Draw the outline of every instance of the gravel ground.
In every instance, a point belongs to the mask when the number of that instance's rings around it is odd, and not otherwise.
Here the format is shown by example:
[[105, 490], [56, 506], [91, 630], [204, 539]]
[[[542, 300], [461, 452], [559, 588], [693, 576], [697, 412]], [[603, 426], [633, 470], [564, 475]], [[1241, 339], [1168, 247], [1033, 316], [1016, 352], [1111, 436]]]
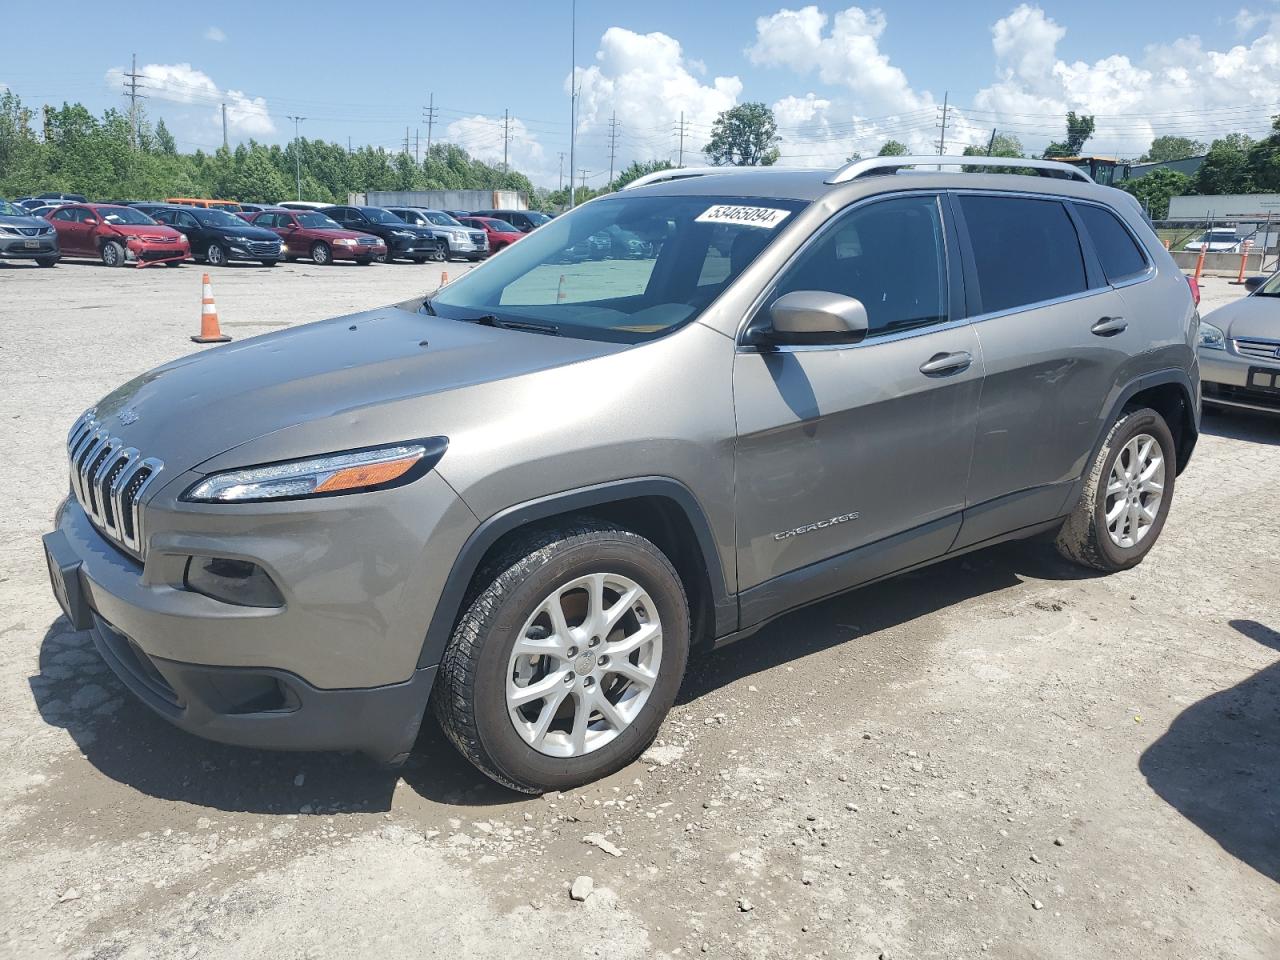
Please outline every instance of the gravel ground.
[[[481, 778], [429, 726], [409, 767], [393, 775], [352, 756], [261, 753], [209, 744], [178, 732], [127, 696], [81, 633], [70, 632], [48, 591], [38, 540], [64, 487], [63, 433], [80, 410], [128, 376], [192, 349], [200, 296], [198, 269], [130, 271], [66, 264], [52, 271], [0, 266], [0, 411], [5, 455], [0, 464], [0, 840], [0, 957], [130, 958], [511, 956], [513, 951], [577, 957], [1268, 958], [1280, 956], [1280, 618], [1275, 558], [1280, 532], [1280, 421], [1211, 414], [1159, 544], [1143, 565], [1119, 576], [1091, 578], [1039, 543], [998, 547], [807, 609], [720, 653], [695, 661], [677, 707], [643, 762], [585, 790], [533, 799], [511, 795]], [[313, 267], [225, 268], [212, 277], [223, 324], [235, 337], [405, 298], [435, 286], [438, 266]], [[1239, 288], [1208, 279], [1205, 306], [1235, 297]]]

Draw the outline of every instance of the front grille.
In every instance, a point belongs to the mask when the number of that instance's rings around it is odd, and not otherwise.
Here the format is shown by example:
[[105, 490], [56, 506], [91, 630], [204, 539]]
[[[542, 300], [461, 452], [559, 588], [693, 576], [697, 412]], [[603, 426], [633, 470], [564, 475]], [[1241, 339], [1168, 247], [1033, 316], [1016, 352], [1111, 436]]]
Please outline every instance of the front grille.
[[248, 251], [253, 255], [258, 256], [275, 256], [279, 254], [280, 250], [280, 241], [252, 241], [247, 246]]
[[474, 245], [481, 246], [485, 242], [486, 234], [482, 232], [476, 232], [469, 235]]
[[175, 243], [177, 242], [176, 238], [159, 235], [141, 235], [140, 239], [147, 242], [166, 243]]
[[1275, 360], [1280, 359], [1280, 341], [1261, 339], [1235, 339], [1233, 343], [1237, 353], [1243, 356], [1266, 360]]
[[111, 437], [94, 416], [95, 410], [90, 410], [75, 423], [68, 437], [71, 488], [77, 500], [100, 533], [137, 555], [142, 556], [141, 511], [139, 501], [143, 493], [163, 468], [163, 462], [154, 458], [144, 458], [136, 448], [128, 447], [118, 438]]
[[19, 234], [27, 236], [42, 236], [53, 231], [53, 227], [37, 226], [35, 227], [19, 227], [15, 228]]
[[357, 239], [358, 245], [367, 246], [374, 246], [379, 242], [377, 238], [369, 236], [363, 236]]

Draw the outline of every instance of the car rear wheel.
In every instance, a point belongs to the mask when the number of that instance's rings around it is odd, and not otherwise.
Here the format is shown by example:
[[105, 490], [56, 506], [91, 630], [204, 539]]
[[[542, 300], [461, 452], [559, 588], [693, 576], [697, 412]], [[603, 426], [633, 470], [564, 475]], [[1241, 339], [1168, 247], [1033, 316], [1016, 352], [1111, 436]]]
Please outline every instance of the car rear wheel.
[[330, 265], [332, 262], [331, 252], [327, 244], [320, 242], [315, 242], [311, 248], [311, 257], [314, 263], [318, 265]]
[[123, 265], [126, 259], [124, 248], [117, 242], [113, 240], [105, 243], [102, 248], [101, 253], [101, 258], [105, 266], [110, 267], [118, 267]]
[[689, 609], [682, 583], [667, 557], [649, 540], [604, 522], [585, 518], [534, 533], [514, 543], [479, 574], [474, 599], [457, 624], [441, 664], [431, 703], [441, 726], [463, 755], [495, 781], [525, 793], [567, 789], [606, 776], [634, 761], [649, 746], [675, 698], [684, 674], [690, 642]]
[[216, 243], [211, 243], [206, 252], [206, 258], [209, 265], [217, 267], [226, 266], [229, 258], [227, 252], [223, 247]]
[[1127, 569], [1141, 562], [1159, 537], [1168, 514], [1174, 490], [1176, 450], [1171, 431], [1159, 412], [1145, 407], [1125, 411], [1113, 425], [1091, 468], [1079, 501], [1057, 536], [1056, 547], [1064, 557], [1080, 565], [1109, 573]]
[[447, 262], [449, 259], [449, 249], [446, 243], [439, 243], [436, 247], [430, 258], [433, 262]]
[[60, 258], [58, 257], [41, 257], [36, 259], [37, 265], [42, 268], [49, 268], [55, 266], [58, 262]]

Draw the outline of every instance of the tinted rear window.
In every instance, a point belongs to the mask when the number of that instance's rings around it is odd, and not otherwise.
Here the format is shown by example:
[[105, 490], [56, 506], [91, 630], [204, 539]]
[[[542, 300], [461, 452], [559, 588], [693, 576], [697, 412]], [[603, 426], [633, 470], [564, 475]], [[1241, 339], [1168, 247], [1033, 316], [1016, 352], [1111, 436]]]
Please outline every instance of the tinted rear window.
[[968, 195], [959, 198], [971, 241], [978, 275], [982, 313], [995, 312], [1083, 292], [1087, 287], [1083, 257], [1074, 224], [1060, 201], [998, 196]]
[[1147, 261], [1137, 242], [1114, 214], [1103, 208], [1085, 204], [1075, 204], [1076, 209], [1081, 218], [1097, 252], [1108, 281], [1114, 283], [1141, 273], [1147, 268]]

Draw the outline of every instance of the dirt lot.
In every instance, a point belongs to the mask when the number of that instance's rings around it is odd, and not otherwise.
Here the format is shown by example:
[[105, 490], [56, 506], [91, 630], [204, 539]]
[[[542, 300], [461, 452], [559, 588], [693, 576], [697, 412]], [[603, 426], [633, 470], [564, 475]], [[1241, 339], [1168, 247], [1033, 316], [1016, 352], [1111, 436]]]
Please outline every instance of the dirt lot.
[[[1211, 415], [1158, 547], [1141, 567], [1117, 577], [1088, 578], [1037, 543], [996, 548], [805, 610], [694, 666], [677, 707], [645, 761], [582, 791], [533, 799], [511, 795], [481, 778], [429, 727], [409, 768], [394, 776], [350, 756], [269, 754], [216, 746], [181, 734], [128, 697], [82, 634], [70, 632], [48, 590], [38, 540], [65, 485], [62, 439], [74, 416], [121, 380], [191, 349], [200, 298], [198, 269], [131, 271], [65, 264], [52, 271], [0, 266], [0, 495], [0, 843], [0, 956], [121, 958], [542, 957], [1269, 958], [1280, 956], [1280, 583], [1280, 421]], [[213, 277], [223, 323], [235, 337], [405, 298], [434, 286], [438, 266], [305, 267], [221, 269]], [[594, 878], [594, 895], [572, 902], [567, 887], [580, 874]], [[1238, 289], [1211, 279], [1206, 298], [1228, 300]]]

